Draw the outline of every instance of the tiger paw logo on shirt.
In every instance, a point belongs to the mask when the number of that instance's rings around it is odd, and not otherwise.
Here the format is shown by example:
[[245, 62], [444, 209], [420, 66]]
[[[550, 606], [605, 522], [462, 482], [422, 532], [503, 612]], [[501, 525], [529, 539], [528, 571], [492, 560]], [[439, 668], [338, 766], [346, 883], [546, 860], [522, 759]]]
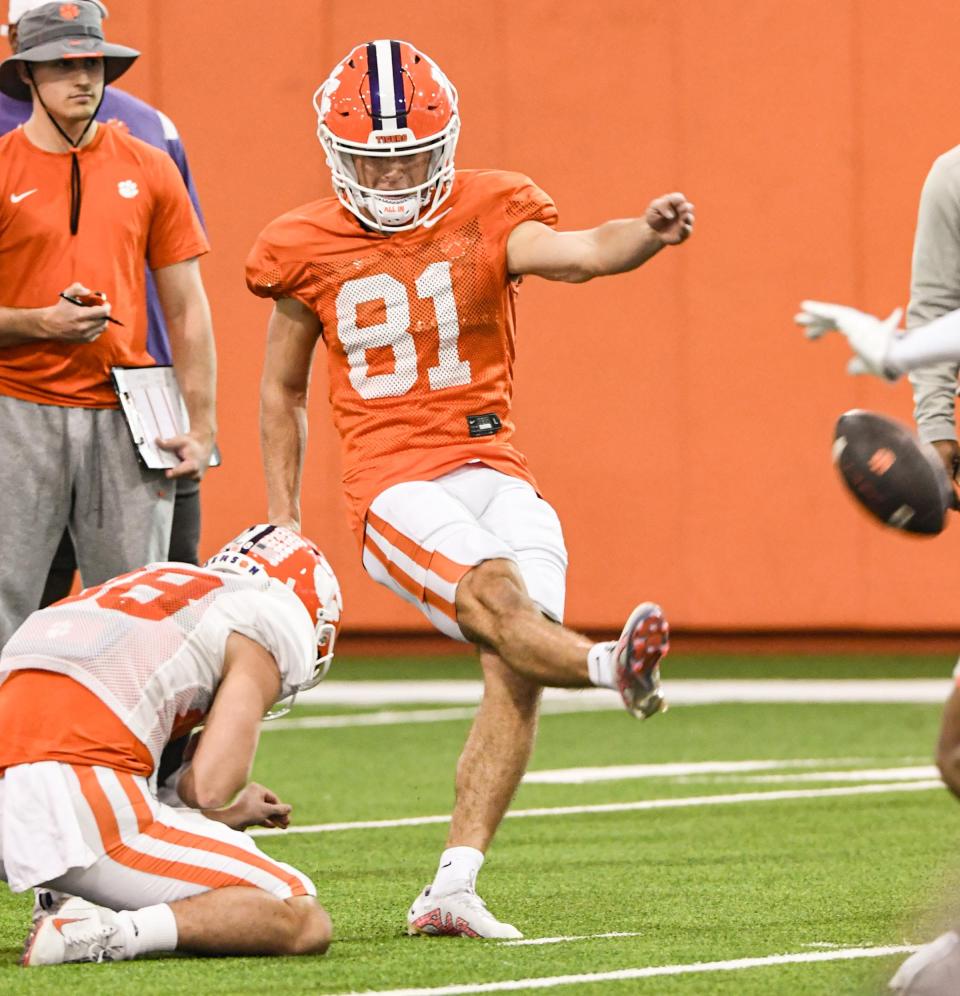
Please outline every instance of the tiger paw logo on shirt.
[[128, 199], [132, 199], [139, 195], [139, 188], [137, 183], [132, 180], [125, 180], [118, 183], [118, 191], [121, 197]]

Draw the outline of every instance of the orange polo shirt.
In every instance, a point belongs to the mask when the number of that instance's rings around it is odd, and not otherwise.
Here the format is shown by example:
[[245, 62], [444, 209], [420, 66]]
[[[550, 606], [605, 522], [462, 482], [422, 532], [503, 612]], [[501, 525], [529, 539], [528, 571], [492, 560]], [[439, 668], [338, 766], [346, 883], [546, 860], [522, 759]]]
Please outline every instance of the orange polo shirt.
[[71, 153], [51, 153], [35, 147], [19, 128], [0, 138], [0, 307], [37, 308], [56, 304], [58, 294], [75, 281], [107, 294], [113, 313], [124, 325], [111, 324], [93, 343], [67, 344], [40, 340], [0, 350], [0, 394], [36, 403], [93, 408], [118, 407], [110, 381], [110, 366], [149, 366], [155, 362], [147, 351], [145, 262], [153, 271], [204, 254], [210, 249], [179, 172], [169, 155], [112, 126], [100, 124], [92, 141], [77, 151], [81, 171], [82, 199], [78, 233], [72, 236], [69, 229]]

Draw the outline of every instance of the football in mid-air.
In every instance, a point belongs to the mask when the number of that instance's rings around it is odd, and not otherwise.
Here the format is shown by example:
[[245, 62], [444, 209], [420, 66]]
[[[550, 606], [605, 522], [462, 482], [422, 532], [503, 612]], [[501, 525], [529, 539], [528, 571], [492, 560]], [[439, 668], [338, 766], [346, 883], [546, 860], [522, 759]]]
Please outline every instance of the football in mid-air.
[[889, 417], [868, 411], [856, 409], [844, 413], [837, 422], [833, 450], [834, 463], [849, 490], [865, 509], [884, 524], [907, 532], [930, 535], [938, 534], [945, 528], [948, 511], [957, 507], [956, 494], [939, 454], [930, 444], [921, 442], [904, 425]]

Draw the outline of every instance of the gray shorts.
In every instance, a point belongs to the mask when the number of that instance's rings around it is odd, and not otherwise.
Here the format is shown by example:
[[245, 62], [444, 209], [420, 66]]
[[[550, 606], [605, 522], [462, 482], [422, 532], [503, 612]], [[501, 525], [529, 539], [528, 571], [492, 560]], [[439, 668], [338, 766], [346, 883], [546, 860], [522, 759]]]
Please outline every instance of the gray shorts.
[[84, 586], [96, 585], [129, 570], [167, 557], [175, 489], [160, 471], [146, 470], [139, 461], [121, 411], [42, 405], [0, 395], [0, 462], [6, 477], [0, 505], [0, 647], [40, 602], [47, 574], [65, 528], [69, 528]]

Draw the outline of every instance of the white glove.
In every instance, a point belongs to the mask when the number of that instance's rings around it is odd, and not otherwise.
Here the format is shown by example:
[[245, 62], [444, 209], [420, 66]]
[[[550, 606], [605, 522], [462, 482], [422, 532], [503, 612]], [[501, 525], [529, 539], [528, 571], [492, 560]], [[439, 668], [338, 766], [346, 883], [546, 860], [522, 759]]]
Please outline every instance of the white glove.
[[902, 309], [896, 308], [887, 319], [881, 321], [872, 315], [847, 306], [808, 300], [801, 302], [801, 312], [795, 316], [795, 322], [804, 327], [806, 338], [815, 340], [832, 331], [842, 332], [856, 356], [848, 363], [847, 372], [853, 375], [871, 374], [893, 382], [898, 378], [899, 372], [889, 367], [887, 359], [892, 341], [901, 331], [898, 327]]

